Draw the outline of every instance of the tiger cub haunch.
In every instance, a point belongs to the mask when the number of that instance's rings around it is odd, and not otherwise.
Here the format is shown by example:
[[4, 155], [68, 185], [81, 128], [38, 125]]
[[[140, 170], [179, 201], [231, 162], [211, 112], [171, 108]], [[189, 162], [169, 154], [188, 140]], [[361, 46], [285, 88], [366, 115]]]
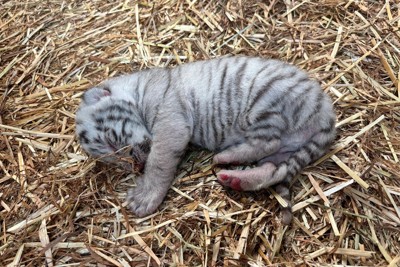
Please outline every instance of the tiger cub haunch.
[[324, 154], [335, 137], [335, 116], [330, 98], [322, 91], [318, 83], [310, 79], [305, 72], [294, 66], [277, 60], [268, 60], [260, 58], [236, 57], [227, 57], [185, 64], [174, 68], [154, 68], [111, 79], [85, 93], [76, 116], [76, 131], [83, 149], [90, 154], [105, 161], [120, 164], [133, 169], [125, 159], [131, 159], [134, 168], [144, 168], [144, 174], [138, 178], [136, 187], [128, 192], [129, 206], [136, 215], [141, 217], [153, 213], [162, 202], [172, 182], [181, 157], [189, 143], [219, 152], [213, 158], [213, 164], [237, 164], [258, 163], [257, 167], [245, 170], [222, 170], [216, 175], [219, 183], [237, 190], [251, 191], [274, 186], [278, 193], [289, 203], [289, 207], [283, 212], [283, 223], [289, 223], [292, 217], [290, 210], [289, 182], [303, 168]]

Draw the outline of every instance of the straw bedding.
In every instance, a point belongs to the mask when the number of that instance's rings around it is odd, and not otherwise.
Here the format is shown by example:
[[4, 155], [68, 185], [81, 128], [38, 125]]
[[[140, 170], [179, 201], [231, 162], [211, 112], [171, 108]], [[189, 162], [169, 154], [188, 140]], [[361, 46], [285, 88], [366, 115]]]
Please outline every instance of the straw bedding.
[[[397, 1], [291, 1], [198, 1], [194, 0], [130, 1], [53, 1], [5, 1], [0, 6], [0, 211], [1, 217], [0, 266], [328, 266], [400, 266], [400, 123], [399, 51], [400, 47], [400, 7]], [[134, 177], [116, 168], [99, 164], [84, 154], [74, 136], [74, 115], [84, 90], [109, 77], [153, 66], [172, 66], [195, 60], [218, 57], [224, 55], [255, 55], [289, 61], [308, 71], [333, 98], [338, 117], [337, 126], [339, 134], [332, 151], [298, 175], [292, 185], [295, 218], [291, 225], [284, 227], [279, 218], [280, 199], [269, 190], [253, 193], [239, 193], [219, 186], [210, 168], [211, 153], [206, 151], [189, 151], [178, 172], [176, 181], [158, 212], [143, 219], [136, 218], [126, 207], [125, 196], [127, 189], [133, 185]]]

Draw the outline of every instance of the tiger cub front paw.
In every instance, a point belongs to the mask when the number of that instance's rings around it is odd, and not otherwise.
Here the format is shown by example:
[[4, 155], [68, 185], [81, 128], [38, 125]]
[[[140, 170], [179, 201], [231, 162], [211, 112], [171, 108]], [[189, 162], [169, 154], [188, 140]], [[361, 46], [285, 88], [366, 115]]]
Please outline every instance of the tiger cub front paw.
[[137, 186], [134, 188], [129, 190], [128, 193], [127, 199], [129, 207], [137, 217], [144, 217], [151, 214], [155, 212], [165, 197], [165, 193], [161, 192], [155, 187], [148, 187], [144, 181], [145, 177], [142, 177], [137, 180]]

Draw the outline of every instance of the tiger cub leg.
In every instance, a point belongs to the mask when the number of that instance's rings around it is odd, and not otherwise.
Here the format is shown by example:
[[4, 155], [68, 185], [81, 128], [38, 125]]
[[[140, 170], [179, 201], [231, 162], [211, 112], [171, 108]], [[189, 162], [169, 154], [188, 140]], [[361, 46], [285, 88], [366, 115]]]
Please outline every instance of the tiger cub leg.
[[259, 166], [255, 168], [246, 170], [222, 170], [217, 175], [217, 179], [221, 184], [238, 191], [254, 191], [274, 185], [275, 192], [287, 203], [287, 206], [282, 207], [282, 224], [289, 225], [293, 217], [291, 208], [292, 206], [290, 192], [290, 183], [286, 178], [282, 181], [273, 176], [277, 166], [282, 162], [287, 160], [293, 153], [292, 151], [283, 151], [279, 151], [266, 157], [259, 161]]
[[[280, 150], [281, 140], [277, 138], [266, 141], [263, 139], [258, 138], [256, 139], [249, 139], [248, 142], [242, 143], [238, 145], [230, 147], [214, 156], [213, 160], [214, 164], [227, 164], [231, 163], [235, 164], [256, 162]], [[240, 190], [251, 191], [258, 190], [264, 187], [265, 180], [272, 176], [272, 174], [275, 170], [277, 166], [272, 163], [267, 164], [262, 164], [258, 167], [246, 170], [222, 170], [216, 175], [221, 184], [232, 188], [236, 190]]]
[[280, 139], [275, 138], [269, 141], [266, 141], [262, 139], [251, 139], [247, 142], [239, 144], [238, 145], [229, 147], [223, 151], [215, 155], [213, 159], [213, 164], [231, 164], [250, 163], [255, 162], [265, 157], [274, 153], [279, 150], [281, 143]]
[[251, 169], [241, 170], [222, 170], [217, 173], [217, 178], [219, 182], [223, 185], [231, 188], [238, 191], [254, 191], [259, 190], [265, 187], [265, 183], [272, 175], [276, 169], [276, 167], [273, 163], [267, 162], [260, 166]]

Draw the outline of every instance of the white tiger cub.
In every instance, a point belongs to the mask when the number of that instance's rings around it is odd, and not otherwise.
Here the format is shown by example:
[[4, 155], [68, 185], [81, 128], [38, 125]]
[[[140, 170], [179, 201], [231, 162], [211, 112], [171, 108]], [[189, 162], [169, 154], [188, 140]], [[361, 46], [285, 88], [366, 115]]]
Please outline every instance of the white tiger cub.
[[136, 187], [128, 192], [129, 206], [136, 215], [141, 217], [153, 213], [163, 201], [172, 182], [181, 157], [189, 143], [219, 152], [213, 158], [213, 164], [239, 164], [258, 163], [257, 167], [246, 170], [222, 170], [217, 173], [218, 182], [236, 190], [252, 191], [274, 186], [279, 194], [289, 203], [289, 207], [283, 212], [283, 223], [288, 224], [292, 218], [290, 201], [289, 182], [301, 169], [324, 154], [334, 139], [335, 135], [335, 115], [330, 98], [322, 91], [318, 83], [310, 79], [305, 72], [294, 66], [277, 60], [243, 57], [225, 57], [217, 59], [189, 63], [173, 68], [154, 68], [111, 79], [85, 92], [76, 115], [76, 131], [83, 149], [92, 155], [105, 161], [122, 164], [132, 169], [127, 161], [121, 160], [127, 157], [133, 160], [133, 168], [144, 169], [144, 174], [138, 178]]

